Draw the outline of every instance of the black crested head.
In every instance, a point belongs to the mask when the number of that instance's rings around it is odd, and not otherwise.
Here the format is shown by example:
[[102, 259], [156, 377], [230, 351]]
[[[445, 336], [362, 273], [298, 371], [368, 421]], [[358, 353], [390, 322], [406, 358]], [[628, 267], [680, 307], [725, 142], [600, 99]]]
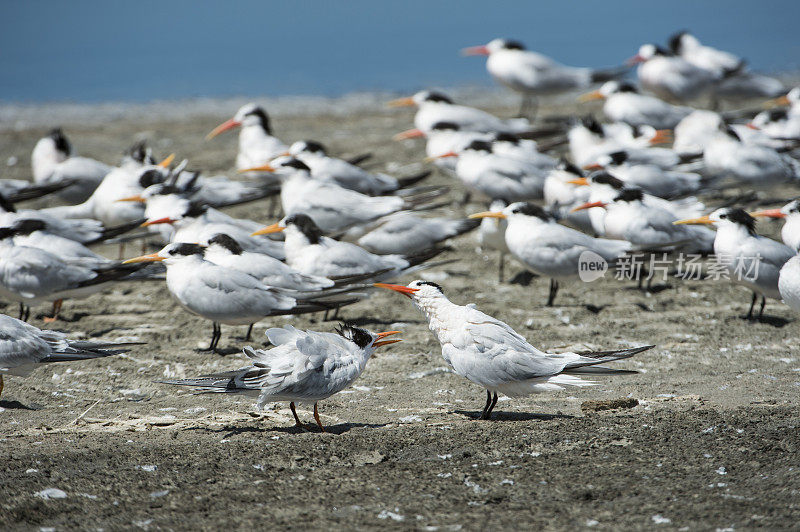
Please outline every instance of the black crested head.
[[508, 39], [504, 39], [502, 48], [506, 50], [526, 50], [525, 46], [519, 41]]
[[283, 163], [279, 166], [293, 168], [299, 170], [304, 170], [310, 172], [310, 168], [304, 163], [298, 159], [294, 158], [291, 158]]
[[16, 208], [15, 207], [6, 197], [1, 194], [0, 195], [0, 209], [1, 209], [7, 212], [16, 212]]
[[46, 230], [46, 224], [42, 220], [36, 219], [19, 219], [14, 223], [12, 228], [15, 234], [20, 235], [28, 235], [36, 231]]
[[767, 115], [770, 122], [774, 122], [783, 121], [788, 119], [788, 112], [786, 108], [778, 108], [767, 111]]
[[800, 212], [800, 198], [798, 198], [793, 200], [787, 205], [791, 205], [791, 207], [787, 210], [792, 213], [795, 213]]
[[294, 225], [304, 234], [311, 244], [318, 244], [321, 238], [324, 234], [314, 221], [308, 215], [301, 213], [293, 214], [286, 218], [285, 223], [287, 226]]
[[173, 256], [181, 256], [202, 255], [204, 251], [204, 248], [198, 244], [194, 243], [180, 243], [170, 250], [170, 254]]
[[209, 246], [216, 244], [224, 248], [234, 255], [241, 255], [244, 251], [240, 244], [234, 239], [228, 235], [223, 233], [218, 233], [211, 237], [208, 241]]
[[622, 82], [618, 82], [617, 88], [617, 92], [624, 93], [638, 93], [637, 87], [633, 84], [629, 82], [625, 81], [620, 81]]
[[570, 173], [579, 177], [583, 177], [583, 173], [578, 167], [562, 157], [559, 161], [557, 165], [557, 169], [565, 172]]
[[482, 151], [489, 153], [492, 153], [492, 148], [491, 143], [486, 141], [480, 140], [474, 140], [464, 148], [465, 150]]
[[440, 121], [435, 123], [431, 126], [431, 130], [441, 131], [448, 130], [458, 130], [460, 129], [459, 125], [453, 122], [445, 121]]
[[683, 36], [688, 34], [688, 31], [683, 30], [674, 34], [669, 38], [668, 43], [671, 52], [676, 55], [680, 55], [682, 52], [683, 43], [682, 42]]
[[624, 188], [624, 184], [622, 181], [606, 172], [601, 172], [592, 173], [590, 177], [593, 183], [603, 184], [608, 185], [617, 190], [620, 190]]
[[614, 199], [614, 201], [630, 202], [643, 200], [643, 193], [641, 189], [631, 188], [626, 188], [621, 191]]
[[729, 208], [719, 215], [720, 219], [727, 220], [736, 223], [745, 227], [751, 235], [755, 234], [756, 219], [748, 214], [746, 211], [740, 208]]
[[263, 108], [258, 106], [252, 110], [244, 116], [255, 116], [259, 118], [259, 121], [262, 128], [267, 134], [272, 135], [271, 125], [269, 116]]
[[0, 241], [13, 237], [15, 233], [15, 230], [9, 227], [0, 227]]
[[359, 348], [364, 349], [373, 341], [373, 336], [366, 330], [350, 324], [348, 323], [343, 323], [334, 329], [342, 337], [356, 344]]
[[600, 124], [590, 114], [581, 118], [581, 123], [585, 128], [589, 130], [593, 133], [597, 135], [604, 136], [604, 132]]
[[184, 215], [186, 217], [195, 218], [193, 217], [198, 217], [206, 213], [209, 207], [208, 204], [202, 202], [196, 201], [190, 201], [187, 209]]
[[61, 128], [56, 128], [50, 131], [48, 135], [53, 141], [57, 150], [67, 155], [71, 155], [72, 151], [71, 145], [66, 137], [63, 132]]
[[654, 45], [654, 55], [657, 56], [669, 56], [674, 55], [668, 50], [658, 45]]
[[518, 145], [520, 141], [519, 137], [516, 135], [511, 133], [507, 133], [503, 132], [504, 133], [499, 133], [495, 135], [495, 141], [502, 142], [508, 142], [515, 145]]
[[139, 186], [145, 189], [155, 184], [163, 183], [164, 179], [164, 175], [159, 170], [151, 169], [145, 171], [140, 175], [139, 180]]
[[628, 153], [624, 151], [618, 151], [608, 154], [608, 155], [614, 165], [619, 165], [623, 163], [628, 160]]
[[125, 154], [135, 161], [141, 164], [155, 164], [155, 160], [153, 158], [148, 152], [145, 139], [137, 142], [127, 150]]
[[543, 221], [548, 222], [551, 220], [551, 216], [542, 208], [530, 202], [522, 202], [511, 210], [512, 213], [535, 217]]
[[326, 150], [324, 146], [319, 142], [312, 140], [303, 141], [305, 145], [305, 149], [304, 151], [316, 153], [326, 154]]
[[423, 100], [430, 102], [435, 102], [453, 104], [452, 99], [442, 93], [433, 91], [429, 91]]
[[443, 289], [439, 284], [429, 281], [421, 281], [417, 282], [418, 287], [419, 286], [430, 286], [436, 289], [441, 293], [443, 294], [444, 293]]

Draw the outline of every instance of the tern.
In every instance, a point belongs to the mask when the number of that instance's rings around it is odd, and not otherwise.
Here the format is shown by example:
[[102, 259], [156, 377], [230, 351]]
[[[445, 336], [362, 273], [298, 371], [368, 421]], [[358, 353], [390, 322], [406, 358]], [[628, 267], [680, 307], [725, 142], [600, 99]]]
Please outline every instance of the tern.
[[632, 155], [632, 159], [638, 163], [647, 164], [655, 164], [664, 168], [670, 168], [681, 162], [680, 158], [671, 150], [660, 148], [650, 148], [655, 144], [659, 144], [667, 138], [664, 131], [648, 127], [634, 128], [625, 123], [600, 124], [591, 117], [584, 117], [567, 132], [570, 154], [575, 164], [583, 166], [595, 163], [600, 156], [617, 151], [626, 150]]
[[674, 130], [674, 136], [673, 149], [684, 159], [701, 156], [712, 141], [716, 139], [722, 131], [729, 127], [744, 144], [760, 145], [772, 148], [780, 148], [785, 145], [784, 141], [773, 139], [762, 131], [743, 124], [731, 124], [727, 125], [722, 116], [715, 112], [706, 110], [697, 110], [681, 120]]
[[598, 157], [595, 164], [586, 166], [585, 169], [592, 170], [605, 170], [622, 181], [628, 186], [640, 188], [649, 194], [664, 198], [680, 196], [699, 191], [704, 184], [702, 176], [698, 173], [673, 170], [666, 170], [655, 164], [629, 164], [630, 155], [625, 149]]
[[98, 358], [120, 354], [128, 351], [125, 347], [135, 344], [129, 343], [98, 342], [71, 340], [64, 333], [39, 329], [22, 321], [0, 314], [0, 395], [3, 389], [3, 378], [5, 374], [23, 377], [28, 376], [38, 365], [59, 362], [68, 362]]
[[53, 183], [68, 181], [72, 184], [61, 191], [57, 194], [69, 203], [80, 203], [89, 197], [105, 176], [112, 169], [108, 165], [90, 158], [82, 157], [73, 155], [71, 145], [60, 128], [51, 131], [48, 136], [42, 138], [38, 141], [33, 150], [31, 160], [34, 182], [38, 184]]
[[279, 139], [273, 135], [269, 116], [263, 108], [253, 103], [248, 103], [240, 108], [233, 117], [219, 125], [207, 135], [206, 139], [209, 140], [224, 132], [240, 127], [238, 152], [236, 160], [236, 169], [242, 170], [256, 166], [264, 165], [276, 157], [288, 151], [288, 146]]
[[486, 69], [497, 82], [523, 95], [523, 101], [519, 113], [523, 117], [534, 103], [533, 99], [538, 96], [563, 92], [569, 90], [585, 88], [594, 83], [608, 81], [624, 74], [627, 69], [618, 68], [606, 70], [565, 66], [544, 55], [528, 50], [519, 41], [497, 38], [484, 45], [470, 47], [463, 50], [463, 55], [487, 55]]
[[427, 260], [440, 253], [442, 249], [434, 249], [410, 256], [400, 255], [380, 255], [374, 254], [353, 243], [338, 241], [323, 235], [321, 230], [310, 217], [304, 214], [294, 214], [256, 232], [253, 236], [284, 232], [285, 238], [286, 261], [288, 265], [304, 274], [332, 278], [373, 274], [377, 276], [396, 276], [408, 269]]
[[474, 214], [470, 218], [496, 218], [507, 219], [508, 226], [505, 232], [506, 243], [512, 255], [532, 272], [550, 278], [550, 288], [547, 305], [552, 307], [559, 288], [559, 281], [577, 278], [582, 254], [589, 252], [596, 254], [608, 263], [613, 263], [632, 249], [631, 242], [594, 238], [557, 223], [553, 217], [539, 206], [524, 202], [517, 202], [509, 205], [499, 212], [488, 211]]
[[323, 145], [315, 141], [307, 140], [293, 143], [286, 154], [297, 158], [306, 164], [310, 169], [312, 177], [317, 180], [331, 182], [344, 188], [372, 196], [389, 194], [417, 183], [429, 175], [429, 171], [400, 179], [395, 178], [386, 174], [377, 174], [371, 173], [345, 160], [334, 157], [328, 155]]
[[644, 44], [639, 49], [638, 53], [627, 62], [632, 65], [639, 64], [637, 73], [639, 81], [642, 87], [663, 99], [682, 102], [693, 100], [710, 92], [721, 78], [721, 74], [701, 68], [678, 56], [654, 44]]
[[727, 271], [731, 282], [747, 287], [754, 293], [746, 319], [752, 319], [754, 308], [759, 296], [762, 298], [758, 319], [762, 319], [767, 297], [780, 300], [781, 296], [778, 288], [779, 272], [786, 262], [797, 254], [789, 247], [773, 240], [756, 234], [755, 229], [756, 219], [740, 208], [722, 208], [702, 217], [677, 221], [673, 224], [711, 224], [717, 228], [714, 244], [714, 251], [717, 263]]
[[751, 129], [755, 129], [762, 132], [771, 138], [780, 140], [787, 139], [800, 139], [800, 114], [796, 113], [791, 113], [789, 109], [783, 108], [776, 108], [758, 113], [748, 125]]
[[187, 243], [171, 243], [156, 253], [141, 256], [126, 260], [124, 264], [156, 262], [164, 262], [167, 268], [166, 282], [168, 289], [180, 306], [191, 313], [212, 321], [212, 337], [208, 350], [216, 352], [221, 335], [221, 325], [249, 325], [247, 340], [252, 330], [252, 325], [270, 316], [298, 314], [328, 310], [340, 306], [345, 301], [311, 301], [317, 294], [309, 294], [306, 301], [298, 301], [298, 293], [267, 286], [254, 277], [244, 272], [212, 263], [204, 258], [204, 247], [197, 244]]
[[796, 181], [800, 176], [800, 162], [767, 146], [744, 143], [740, 135], [732, 128], [723, 123], [716, 134], [706, 147], [703, 154], [703, 161], [709, 172], [722, 177], [730, 177], [742, 182], [752, 185], [763, 185]]
[[755, 212], [749, 214], [754, 217], [765, 217], [777, 219], [786, 219], [781, 231], [782, 240], [785, 244], [796, 251], [800, 252], [800, 199], [795, 199], [779, 209], [762, 210]]
[[489, 419], [498, 399], [498, 393], [511, 397], [520, 397], [535, 393], [562, 390], [564, 386], [593, 386], [595, 381], [581, 379], [582, 375], [593, 376], [631, 374], [637, 372], [603, 367], [602, 364], [624, 359], [654, 347], [650, 345], [623, 350], [556, 353], [547, 353], [536, 348], [507, 324], [477, 309], [474, 304], [462, 306], [451, 302], [436, 283], [417, 280], [406, 286], [378, 283], [377, 285], [400, 293], [410, 298], [414, 306], [427, 317], [430, 330], [441, 344], [443, 357], [454, 372], [487, 390], [487, 400], [479, 419]]
[[[595, 233], [587, 211], [573, 211], [574, 208], [589, 201], [590, 191], [589, 187], [580, 187], [573, 184], [574, 180], [582, 179], [585, 175], [580, 169], [563, 158], [554, 170], [549, 172], [545, 180], [543, 190], [545, 207], [559, 220], [588, 234]], [[490, 211], [500, 210], [491, 206]]]
[[295, 403], [313, 403], [313, 414], [320, 431], [325, 432], [318, 413], [318, 402], [332, 396], [348, 387], [360, 377], [369, 359], [378, 347], [402, 341], [398, 339], [383, 340], [401, 331], [391, 331], [376, 333], [344, 323], [332, 333], [300, 330], [291, 326], [267, 329], [266, 335], [273, 348], [266, 350], [244, 347], [244, 354], [251, 360], [251, 365], [234, 371], [192, 379], [161, 381], [167, 384], [200, 387], [205, 391], [225, 393], [240, 393], [258, 397], [258, 407], [262, 408], [266, 403], [276, 401], [288, 401], [298, 429], [305, 429], [296, 412]]
[[427, 160], [431, 160], [439, 167], [454, 174], [456, 169], [457, 159], [438, 156], [450, 153], [459, 153], [474, 140], [490, 141], [494, 138], [492, 133], [482, 133], [464, 130], [457, 124], [453, 122], [441, 121], [433, 124], [429, 132], [424, 132], [418, 129], [407, 130], [395, 136], [395, 140], [402, 140], [421, 137], [427, 137], [426, 150]]
[[480, 222], [474, 220], [462, 219], [434, 218], [423, 218], [414, 213], [406, 211], [402, 211], [383, 218], [379, 225], [358, 239], [358, 244], [370, 252], [380, 255], [414, 255], [429, 249], [440, 243], [468, 232], [476, 228]]
[[[493, 217], [483, 217], [480, 226], [478, 233], [478, 241], [482, 251], [491, 251], [493, 250], [498, 252], [498, 282], [502, 283], [504, 279], [504, 270], [505, 256], [510, 252], [505, 240], [505, 233], [508, 223], [505, 218]], [[501, 212], [508, 204], [504, 199], [496, 199], [491, 202], [490, 207], [490, 212]]]
[[581, 96], [580, 101], [589, 101], [599, 99], [605, 100], [603, 111], [607, 118], [616, 122], [623, 122], [633, 126], [649, 126], [659, 129], [672, 129], [686, 116], [694, 110], [690, 107], [673, 105], [652, 96], [641, 94], [633, 84], [614, 80], [605, 83], [598, 90]]
[[513, 133], [519, 133], [529, 131], [532, 126], [526, 119], [501, 119], [487, 112], [471, 107], [456, 104], [447, 96], [439, 92], [431, 91], [420, 91], [410, 97], [393, 100], [387, 104], [391, 107], [416, 106], [418, 109], [414, 118], [414, 124], [417, 129], [427, 134], [432, 130], [434, 124], [445, 122], [456, 124], [460, 130], [484, 133], [496, 133], [500, 132]]

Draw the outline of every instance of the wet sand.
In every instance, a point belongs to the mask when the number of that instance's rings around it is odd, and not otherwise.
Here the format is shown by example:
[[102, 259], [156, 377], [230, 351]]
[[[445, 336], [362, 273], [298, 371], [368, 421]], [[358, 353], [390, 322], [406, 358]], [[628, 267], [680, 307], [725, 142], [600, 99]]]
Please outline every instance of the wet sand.
[[[512, 325], [535, 345], [552, 350], [656, 344], [656, 348], [618, 365], [641, 373], [604, 379], [599, 386], [498, 402], [493, 422], [476, 421], [485, 397], [483, 390], [448, 372], [439, 347], [422, 318], [403, 297], [384, 291], [343, 311], [342, 316], [374, 330], [401, 329], [403, 342], [379, 351], [355, 387], [319, 404], [326, 433], [296, 431], [286, 403], [257, 412], [251, 399], [232, 395], [197, 395], [156, 382], [241, 367], [244, 327], [222, 327], [225, 357], [196, 351], [210, 339], [211, 324], [180, 309], [160, 282], [127, 283], [84, 300], [65, 302], [63, 320], [48, 326], [41, 321], [50, 308], [34, 307], [32, 324], [92, 339], [147, 341], [122, 357], [38, 368], [29, 379], [7, 378], [0, 405], [0, 526], [5, 529], [117, 529], [322, 528], [465, 530], [494, 528], [595, 529], [791, 529], [800, 523], [800, 412], [800, 323], [788, 307], [770, 300], [762, 323], [742, 320], [751, 299], [748, 292], [724, 282], [668, 280], [647, 293], [616, 279], [564, 285], [553, 308], [546, 308], [547, 279], [535, 278], [528, 286], [497, 282], [496, 256], [478, 253], [474, 234], [452, 241], [454, 263], [425, 272], [457, 303], [472, 303]], [[235, 134], [204, 143], [203, 136], [226, 116], [218, 113], [169, 122], [155, 116], [105, 121], [93, 125], [65, 124], [66, 133], [80, 153], [113, 163], [138, 138], [149, 138], [158, 156], [174, 152], [211, 173], [231, 172], [235, 155]], [[334, 154], [374, 153], [373, 166], [410, 173], [424, 156], [421, 142], [390, 142], [391, 135], [412, 126], [410, 112], [358, 110], [343, 118], [339, 113], [284, 115], [274, 121], [275, 133], [288, 140], [312, 138], [325, 142]], [[47, 128], [18, 126], [0, 134], [0, 162], [17, 156], [17, 164], [3, 169], [3, 177], [28, 178], [30, 149]], [[286, 325], [330, 331], [335, 323], [307, 316], [266, 320], [255, 327], [255, 346], [263, 342], [266, 327]], [[271, 223], [264, 202], [232, 208], [231, 214]], [[624, 408], [594, 411], [589, 401], [607, 401], [631, 397]], [[486, 207], [478, 202], [448, 209], [455, 217]], [[47, 499], [42, 490], [62, 489], [66, 498]], [[797, 195], [797, 188], [768, 191], [778, 197]], [[0, 311], [16, 316], [16, 305], [0, 302]], [[452, 184], [450, 179], [435, 173], [429, 183]], [[548, 108], [551, 113], [577, 112], [574, 107]], [[775, 235], [775, 226], [763, 222], [759, 230]], [[510, 261], [507, 278], [522, 270]], [[311, 423], [310, 409], [301, 409], [300, 416]], [[115, 258], [117, 248], [105, 247], [102, 252]]]

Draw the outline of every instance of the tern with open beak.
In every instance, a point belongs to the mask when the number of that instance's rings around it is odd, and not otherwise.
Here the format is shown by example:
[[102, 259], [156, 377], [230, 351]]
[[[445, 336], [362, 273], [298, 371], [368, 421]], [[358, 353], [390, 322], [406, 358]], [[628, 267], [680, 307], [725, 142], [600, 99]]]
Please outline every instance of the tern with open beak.
[[398, 292], [410, 298], [414, 306], [427, 317], [429, 328], [441, 345], [442, 356], [455, 373], [486, 389], [487, 397], [480, 419], [490, 419], [500, 393], [510, 397], [519, 397], [537, 393], [560, 390], [565, 386], [583, 387], [596, 385], [595, 381], [582, 379], [581, 375], [596, 376], [636, 373], [631, 371], [606, 368], [602, 364], [631, 357], [654, 346], [650, 345], [629, 349], [576, 353], [547, 353], [536, 348], [507, 324], [478, 310], [474, 305], [457, 305], [446, 297], [441, 286], [430, 281], [416, 280], [406, 286], [378, 283], [377, 286]]

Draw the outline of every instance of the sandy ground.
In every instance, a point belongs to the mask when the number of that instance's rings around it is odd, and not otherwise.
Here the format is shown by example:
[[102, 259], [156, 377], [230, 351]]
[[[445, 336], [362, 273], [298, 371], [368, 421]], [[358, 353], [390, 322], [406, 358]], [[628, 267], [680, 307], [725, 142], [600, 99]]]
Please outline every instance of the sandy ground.
[[[346, 309], [342, 315], [374, 330], [402, 329], [404, 342], [387, 348], [372, 360], [356, 386], [320, 404], [327, 433], [296, 431], [285, 403], [257, 413], [250, 399], [227, 395], [195, 395], [155, 381], [236, 368], [243, 364], [241, 328], [223, 327], [225, 357], [195, 351], [209, 339], [211, 324], [180, 309], [160, 283], [125, 284], [84, 300], [65, 303], [64, 319], [51, 326], [79, 337], [146, 341], [126, 355], [83, 363], [41, 367], [29, 379], [8, 378], [0, 407], [0, 528], [111, 529], [328, 528], [453, 530], [497, 528], [698, 529], [796, 529], [800, 521], [800, 415], [796, 406], [800, 384], [800, 324], [789, 308], [771, 300], [763, 323], [743, 321], [750, 294], [727, 283], [671, 280], [647, 294], [614, 279], [564, 286], [554, 308], [546, 308], [547, 280], [535, 279], [527, 286], [497, 282], [495, 257], [478, 253], [473, 235], [452, 242], [454, 263], [427, 273], [457, 303], [471, 303], [509, 323], [536, 345], [555, 350], [579, 346], [611, 348], [652, 343], [658, 347], [620, 365], [641, 373], [603, 380], [600, 386], [499, 402], [493, 422], [475, 421], [484, 401], [484, 391], [447, 371], [439, 347], [420, 316], [404, 298], [386, 291]], [[217, 115], [170, 123], [144, 117], [134, 126], [122, 119], [88, 127], [68, 125], [67, 134], [81, 153], [112, 162], [137, 138], [150, 138], [159, 156], [173, 151], [199, 169], [231, 172], [236, 136], [204, 142], [202, 137], [225, 116]], [[419, 163], [422, 144], [390, 142], [392, 134], [412, 126], [410, 112], [374, 111], [355, 114], [282, 117], [273, 127], [284, 139], [316, 138], [341, 155], [373, 151], [377, 165]], [[17, 156], [17, 164], [3, 170], [4, 177], [28, 177], [30, 149], [44, 128], [2, 132], [0, 162]], [[312, 317], [270, 319], [255, 326], [259, 344], [267, 327], [290, 323], [299, 327], [330, 331], [335, 324]], [[636, 398], [638, 406], [594, 412], [585, 401]], [[233, 208], [236, 215], [272, 223], [262, 203]], [[484, 208], [476, 203], [449, 210], [455, 217]], [[47, 308], [39, 307], [30, 321], [41, 328]], [[64, 491], [66, 498], [46, 498], [49, 487]], [[16, 305], [0, 303], [0, 310], [16, 316]], [[438, 174], [430, 182], [449, 182]]]

